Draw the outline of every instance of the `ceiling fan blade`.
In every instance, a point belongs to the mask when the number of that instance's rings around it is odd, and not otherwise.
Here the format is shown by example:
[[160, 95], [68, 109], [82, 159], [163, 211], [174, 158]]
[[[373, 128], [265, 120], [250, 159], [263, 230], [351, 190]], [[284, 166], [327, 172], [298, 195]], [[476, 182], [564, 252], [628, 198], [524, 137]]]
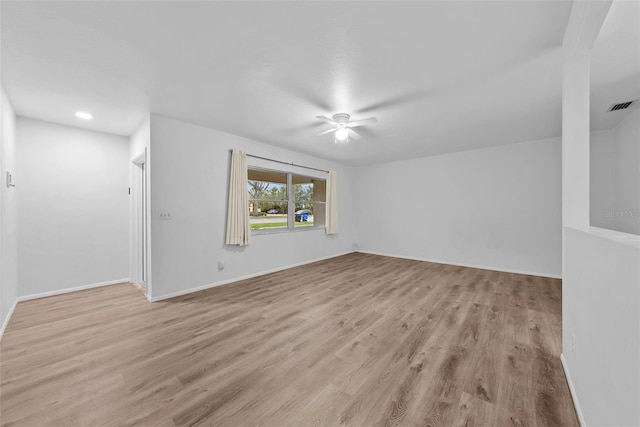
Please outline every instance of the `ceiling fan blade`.
[[[370, 127], [362, 126], [364, 127], [359, 127], [357, 128], [357, 133], [362, 137], [368, 139], [372, 138], [376, 138], [378, 137], [376, 133], [372, 130], [374, 128]], [[355, 129], [352, 129], [352, 131], [356, 131]]]
[[317, 132], [320, 128], [325, 127], [324, 124], [318, 121], [314, 121], [305, 124], [301, 126], [291, 127], [287, 127], [279, 128], [275, 131], [279, 134], [290, 136], [294, 136], [302, 133], [307, 134], [312, 131], [316, 131]]
[[325, 116], [316, 116], [317, 119], [324, 121], [334, 126], [337, 126], [337, 124], [334, 120], [329, 118]]
[[335, 132], [336, 129], [330, 129], [325, 131], [324, 131], [317, 134], [315, 135], [318, 136], [319, 136], [334, 132]]
[[360, 134], [353, 129], [350, 128], [348, 129], [349, 137], [354, 139], [355, 140], [361, 139], [361, 138]]
[[354, 121], [347, 124], [347, 127], [351, 128], [361, 126], [370, 123], [376, 123], [379, 121], [374, 117]]
[[355, 113], [360, 114], [371, 112], [394, 107], [407, 103], [410, 103], [424, 98], [430, 93], [425, 90], [420, 90], [390, 98], [369, 105], [354, 111]]

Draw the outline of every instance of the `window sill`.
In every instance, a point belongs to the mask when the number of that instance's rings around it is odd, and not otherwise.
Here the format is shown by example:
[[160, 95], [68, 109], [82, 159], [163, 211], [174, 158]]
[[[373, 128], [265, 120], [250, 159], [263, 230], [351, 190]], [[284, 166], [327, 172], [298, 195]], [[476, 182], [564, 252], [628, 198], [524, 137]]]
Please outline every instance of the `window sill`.
[[324, 230], [327, 228], [324, 226], [306, 226], [304, 227], [297, 227], [293, 229], [286, 228], [278, 229], [270, 229], [252, 230], [251, 233], [252, 236], [264, 235], [275, 234], [280, 234], [302, 232], [312, 230]]

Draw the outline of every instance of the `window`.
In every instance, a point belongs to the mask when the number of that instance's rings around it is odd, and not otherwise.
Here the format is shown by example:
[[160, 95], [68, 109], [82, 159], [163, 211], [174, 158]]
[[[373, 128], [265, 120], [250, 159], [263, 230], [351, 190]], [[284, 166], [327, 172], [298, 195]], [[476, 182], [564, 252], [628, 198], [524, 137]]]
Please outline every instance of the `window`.
[[250, 226], [254, 232], [282, 231], [305, 228], [310, 229], [324, 227], [325, 223], [326, 183], [324, 179], [304, 176], [291, 173], [253, 168], [249, 168], [248, 173], [248, 183]]
[[294, 191], [295, 204], [294, 221], [294, 227], [321, 226], [325, 226], [325, 180], [293, 175], [292, 179]]

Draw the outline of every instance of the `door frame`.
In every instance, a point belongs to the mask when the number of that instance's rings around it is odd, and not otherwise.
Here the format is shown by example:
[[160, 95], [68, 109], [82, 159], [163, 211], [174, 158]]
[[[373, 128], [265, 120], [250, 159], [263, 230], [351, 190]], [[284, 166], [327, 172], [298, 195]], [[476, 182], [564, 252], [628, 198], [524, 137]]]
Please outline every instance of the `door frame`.
[[149, 232], [150, 228], [149, 215], [148, 169], [147, 148], [145, 147], [144, 151], [131, 160], [131, 173], [132, 179], [131, 186], [131, 243], [130, 264], [131, 282], [140, 285], [144, 291], [145, 295], [149, 300], [151, 294], [151, 281], [149, 275]]

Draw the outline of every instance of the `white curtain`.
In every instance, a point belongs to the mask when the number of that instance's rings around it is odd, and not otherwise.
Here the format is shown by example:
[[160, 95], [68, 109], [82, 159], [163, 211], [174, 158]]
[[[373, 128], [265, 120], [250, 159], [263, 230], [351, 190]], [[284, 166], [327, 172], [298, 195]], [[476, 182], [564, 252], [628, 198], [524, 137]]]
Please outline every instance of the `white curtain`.
[[249, 211], [248, 190], [247, 191], [248, 179], [248, 175], [246, 155], [244, 151], [232, 149], [228, 196], [228, 206], [226, 232], [226, 245], [232, 245], [245, 246], [249, 244], [250, 238]]
[[337, 171], [329, 171], [327, 182], [326, 209], [326, 235], [338, 234], [338, 209], [337, 186]]

